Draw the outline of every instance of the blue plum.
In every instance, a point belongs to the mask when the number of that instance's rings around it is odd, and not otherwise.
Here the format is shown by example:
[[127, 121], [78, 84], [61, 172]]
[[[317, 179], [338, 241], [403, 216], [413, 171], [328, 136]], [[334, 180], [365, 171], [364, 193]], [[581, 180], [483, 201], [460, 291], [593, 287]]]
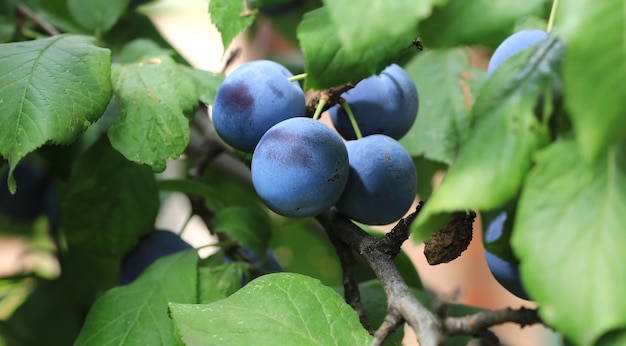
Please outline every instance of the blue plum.
[[9, 192], [7, 183], [8, 171], [8, 167], [5, 168], [1, 178], [3, 183], [0, 187], [0, 211], [15, 219], [26, 221], [31, 221], [43, 214], [47, 216], [58, 224], [58, 211], [59, 207], [56, 198], [56, 183], [53, 175], [48, 168], [31, 162], [23, 161], [18, 164], [13, 173], [15, 179], [17, 184], [17, 192], [13, 195]]
[[120, 268], [120, 284], [125, 285], [131, 283], [147, 268], [156, 261], [161, 258], [175, 253], [193, 248], [190, 244], [185, 241], [175, 233], [165, 230], [155, 230], [141, 239], [138, 245], [129, 252], [123, 259]]
[[268, 207], [278, 214], [289, 217], [307, 217], [317, 215], [334, 205], [341, 195], [347, 183], [349, 166], [347, 150], [340, 136], [324, 123], [309, 118], [299, 117], [282, 121], [271, 128], [261, 139], [252, 157], [251, 167], [252, 179], [255, 190]]
[[283, 120], [298, 116], [304, 116], [306, 111], [306, 104], [303, 90], [296, 81], [291, 82], [287, 79], [293, 75], [283, 66], [275, 62], [267, 60], [258, 60], [245, 63], [239, 66], [226, 77], [218, 89], [212, 109], [212, 118], [216, 131], [223, 140], [233, 147], [245, 152], [252, 153], [261, 137], [269, 128]]
[[512, 56], [548, 37], [547, 36], [547, 32], [540, 30], [523, 30], [513, 34], [504, 40], [495, 50], [489, 62], [488, 66], [487, 75], [490, 76], [500, 64]]
[[343, 194], [336, 204], [338, 211], [358, 222], [370, 225], [379, 225], [388, 224], [401, 218], [411, 206], [415, 199], [417, 187], [417, 176], [414, 163], [410, 155], [402, 145], [392, 138], [384, 135], [370, 135], [361, 139], [346, 142], [350, 165], [348, 182]]
[[[363, 79], [353, 88], [342, 94], [343, 99], [348, 103], [354, 115], [359, 128], [363, 136], [375, 134], [384, 134], [395, 139], [400, 139], [409, 131], [417, 116], [419, 102], [417, 88], [409, 75], [399, 65], [393, 64], [383, 70], [380, 74]], [[345, 110], [338, 104], [329, 109], [331, 119], [335, 127], [342, 137], [349, 140], [356, 139], [354, 130]]]
[[[485, 248], [484, 252], [489, 269], [494, 277], [502, 286], [515, 295], [523, 299], [529, 299], [527, 294], [524, 289], [520, 277], [518, 265], [497, 256]], [[507, 212], [502, 212], [489, 224], [486, 232], [484, 238], [486, 244], [492, 243], [497, 241], [502, 237], [507, 219]]]

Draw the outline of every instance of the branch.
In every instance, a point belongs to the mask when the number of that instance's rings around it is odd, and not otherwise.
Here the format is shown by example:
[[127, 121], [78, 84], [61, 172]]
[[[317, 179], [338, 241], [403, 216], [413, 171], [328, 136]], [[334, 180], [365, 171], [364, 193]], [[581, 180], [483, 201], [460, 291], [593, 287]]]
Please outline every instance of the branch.
[[335, 248], [341, 264], [343, 276], [344, 298], [346, 302], [356, 311], [362, 325], [371, 335], [373, 331], [367, 318], [366, 312], [361, 300], [361, 298], [355, 271], [356, 261], [352, 249], [339, 239], [336, 234], [332, 232], [328, 232], [329, 228], [324, 227], [331, 242]]
[[402, 245], [409, 237], [409, 226], [417, 216], [425, 203], [420, 201], [416, 207], [415, 211], [406, 217], [402, 219], [382, 238], [377, 241], [381, 250], [393, 258], [395, 258], [400, 251]]
[[61, 34], [56, 28], [39, 16], [31, 9], [23, 3], [20, 2], [16, 4], [16, 9], [19, 15], [27, 18], [31, 20], [36, 24], [43, 30], [48, 34], [52, 36]]
[[353, 88], [357, 83], [347, 83], [347, 84], [316, 92], [308, 101], [306, 107], [306, 114], [308, 117], [312, 117], [316, 110], [317, 106], [319, 102], [322, 98], [327, 100], [327, 104], [323, 107], [322, 112], [327, 110], [340, 102], [341, 96], [343, 93]]
[[543, 323], [538, 314], [538, 310], [522, 307], [518, 309], [507, 308], [493, 311], [482, 311], [472, 315], [461, 317], [447, 317], [444, 321], [444, 332], [449, 336], [467, 335], [478, 336], [482, 335], [487, 328], [497, 325], [509, 322], [518, 324], [522, 327], [539, 323]]
[[[392, 256], [382, 250], [378, 239], [368, 234], [333, 208], [317, 217], [321, 224], [330, 232], [334, 233], [338, 238], [363, 257], [372, 269], [380, 281], [387, 297], [388, 303], [388, 314], [386, 321], [380, 328], [399, 327], [401, 317], [413, 328], [422, 346], [439, 346], [443, 340], [440, 330], [441, 326], [435, 315], [422, 305], [410, 291], [394, 264]], [[380, 336], [388, 334], [385, 330], [379, 328], [375, 334], [374, 345], [382, 343]]]

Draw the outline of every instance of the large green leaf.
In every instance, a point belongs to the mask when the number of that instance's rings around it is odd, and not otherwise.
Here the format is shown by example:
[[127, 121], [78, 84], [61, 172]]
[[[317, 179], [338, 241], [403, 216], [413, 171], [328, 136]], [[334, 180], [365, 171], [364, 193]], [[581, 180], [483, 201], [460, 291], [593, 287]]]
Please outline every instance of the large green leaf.
[[588, 160], [601, 156], [604, 150], [618, 140], [626, 136], [626, 126], [615, 126], [626, 120], [626, 88], [622, 87], [626, 76], [626, 3], [622, 0], [606, 0], [601, 2], [589, 0], [565, 1], [560, 7], [560, 14], [557, 31], [564, 36], [567, 42], [567, 58], [564, 62], [563, 71], [564, 90], [566, 95], [565, 104], [572, 118], [583, 157]]
[[276, 273], [262, 276], [254, 280], [226, 299], [204, 305], [170, 304], [170, 312], [177, 330], [186, 344], [261, 345], [367, 345], [373, 339], [361, 325], [355, 312], [332, 288], [322, 285], [318, 280], [303, 275], [291, 273]]
[[209, 3], [209, 13], [211, 17], [211, 21], [216, 27], [221, 34], [223, 46], [225, 50], [229, 47], [233, 39], [247, 28], [254, 22], [256, 15], [251, 9], [246, 8], [247, 1], [217, 0], [211, 0]]
[[108, 136], [113, 146], [131, 161], [150, 165], [157, 172], [164, 171], [168, 158], [178, 158], [187, 146], [190, 133], [188, 120], [186, 114], [191, 113], [198, 103], [197, 93], [193, 79], [182, 71], [170, 56], [162, 56], [147, 58], [136, 63], [124, 64], [112, 64], [112, 77], [114, 94], [121, 107], [121, 115], [109, 129]]
[[461, 144], [465, 141], [468, 136], [470, 127], [470, 110], [479, 91], [486, 78], [486, 73], [482, 70], [471, 67], [468, 52], [462, 48], [447, 50], [434, 50], [424, 51], [406, 65], [405, 69], [411, 76], [418, 88], [420, 106], [416, 121], [408, 134], [402, 138], [401, 142], [414, 157], [423, 156], [431, 160], [451, 164], [456, 156]]
[[445, 6], [435, 8], [431, 16], [420, 23], [419, 27], [421, 36], [426, 46], [431, 47], [451, 47], [472, 44], [485, 44], [491, 46], [495, 46], [507, 36], [513, 29], [516, 22], [541, 9], [546, 0], [511, 1], [507, 0], [449, 0]]
[[401, 34], [390, 36], [378, 44], [366, 47], [356, 52], [348, 52], [340, 39], [336, 28], [333, 24], [327, 7], [321, 7], [306, 14], [298, 27], [298, 37], [306, 63], [306, 70], [308, 74], [306, 81], [306, 88], [324, 89], [349, 82], [356, 82], [361, 79], [380, 72], [387, 66], [396, 61], [402, 52], [413, 47], [408, 47], [416, 35], [415, 28], [409, 28]]
[[343, 47], [348, 53], [358, 57], [363, 52], [371, 47], [378, 46], [385, 43], [392, 37], [398, 35], [402, 36], [411, 31], [417, 36], [417, 25], [419, 20], [430, 14], [433, 0], [397, 0], [393, 1], [381, 0], [362, 0], [357, 3], [351, 0], [323, 0]]
[[117, 22], [128, 6], [130, 0], [91, 0], [87, 1], [81, 0], [67, 0], [68, 8], [74, 20], [84, 28], [98, 36], [107, 31]]
[[525, 287], [532, 299], [539, 303], [542, 318], [578, 345], [591, 345], [607, 331], [626, 326], [626, 302], [623, 298], [626, 291], [626, 233], [623, 228], [626, 223], [626, 146], [613, 147], [592, 165], [587, 165], [573, 139], [556, 143], [540, 153], [537, 158], [537, 165], [530, 173], [523, 189], [513, 232], [512, 245], [521, 262], [520, 270]]
[[197, 298], [197, 278], [196, 269], [198, 258], [196, 250], [191, 250], [171, 255], [160, 259], [146, 269], [137, 280], [127, 286], [115, 287], [97, 299], [91, 308], [75, 345], [176, 345], [181, 344], [174, 331], [174, 326], [168, 315], [168, 303], [194, 303]]
[[[76, 139], [89, 125], [100, 117], [109, 102], [111, 94], [110, 71], [110, 50], [94, 46], [92, 37], [72, 35], [60, 35], [45, 39], [0, 45], [0, 125], [0, 154], [9, 160], [12, 172], [18, 162], [26, 155], [48, 142], [57, 143], [69, 143]], [[11, 174], [9, 178], [9, 185], [12, 192], [17, 188]]]
[[544, 116], [544, 123], [540, 122], [534, 111], [539, 96], [543, 95], [547, 100], [551, 100], [552, 72], [557, 69], [563, 54], [563, 44], [554, 38], [549, 38], [534, 49], [526, 50], [504, 62], [486, 83], [472, 111], [472, 116], [477, 122], [468, 139], [463, 145], [457, 158], [438, 189], [427, 202], [416, 220], [411, 226], [417, 241], [425, 240], [446, 218], [441, 216], [457, 210], [473, 209], [488, 210], [501, 206], [517, 194], [526, 173], [530, 167], [533, 153], [548, 139], [546, 121], [548, 117]]
[[139, 237], [153, 230], [153, 226], [159, 207], [159, 197], [153, 173], [149, 167], [130, 162], [112, 148], [105, 137], [80, 156], [73, 169], [69, 179], [69, 184], [62, 205], [61, 227], [65, 233], [70, 244], [90, 249], [95, 252], [116, 255], [123, 254], [135, 245]]

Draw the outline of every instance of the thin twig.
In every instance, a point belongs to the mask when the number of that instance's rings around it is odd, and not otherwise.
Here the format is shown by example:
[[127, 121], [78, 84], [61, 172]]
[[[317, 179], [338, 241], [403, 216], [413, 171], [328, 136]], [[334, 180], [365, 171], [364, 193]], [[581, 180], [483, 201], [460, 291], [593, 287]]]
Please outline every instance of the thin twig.
[[419, 202], [414, 212], [402, 219], [383, 237], [378, 240], [380, 250], [395, 258], [400, 251], [403, 243], [408, 239], [410, 234], [409, 229], [410, 225], [419, 213], [424, 204], [423, 202]]
[[446, 334], [450, 336], [463, 335], [473, 335], [477, 336], [484, 330], [490, 327], [508, 322], [512, 322], [518, 324], [522, 327], [542, 322], [537, 309], [522, 308], [518, 309], [507, 308], [491, 311], [482, 311], [472, 315], [461, 317], [447, 317], [444, 322], [444, 330]]
[[23, 3], [20, 2], [16, 4], [16, 9], [19, 15], [23, 16], [31, 20], [36, 24], [43, 30], [48, 34], [52, 36], [61, 34], [56, 28], [39, 16], [31, 9]]

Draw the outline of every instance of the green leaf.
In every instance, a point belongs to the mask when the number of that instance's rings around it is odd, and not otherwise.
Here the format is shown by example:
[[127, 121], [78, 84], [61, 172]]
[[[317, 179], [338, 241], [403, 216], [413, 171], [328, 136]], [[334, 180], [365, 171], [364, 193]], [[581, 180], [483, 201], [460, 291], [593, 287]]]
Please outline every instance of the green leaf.
[[427, 202], [411, 228], [417, 242], [425, 239], [437, 229], [432, 225], [440, 225], [440, 221], [448, 219], [441, 216], [457, 210], [473, 209], [488, 210], [501, 206], [517, 194], [527, 171], [530, 167], [533, 155], [547, 140], [547, 125], [539, 120], [534, 111], [539, 95], [543, 95], [549, 100], [552, 86], [552, 74], [557, 68], [563, 54], [563, 43], [550, 37], [534, 49], [527, 50], [510, 58], [501, 65], [486, 83], [472, 111], [472, 116], [477, 122], [466, 142], [462, 146], [458, 156], [439, 188]]
[[166, 56], [172, 56], [175, 52], [171, 49], [163, 48], [153, 41], [145, 38], [140, 38], [131, 41], [124, 45], [121, 51], [117, 57], [116, 62], [123, 63], [128, 63], [139, 62], [147, 58]]
[[264, 259], [272, 233], [272, 226], [268, 214], [259, 208], [247, 206], [232, 206], [224, 209], [216, 214], [214, 222], [214, 231], [226, 233], [231, 238], [236, 241], [242, 246], [248, 248], [258, 255], [260, 259]]
[[97, 253], [117, 255], [125, 253], [135, 245], [139, 237], [153, 230], [153, 226], [159, 207], [159, 197], [153, 174], [149, 167], [130, 162], [113, 149], [105, 139], [96, 143], [81, 156], [73, 167], [65, 197], [62, 203], [62, 213], [61, 226], [70, 244], [90, 249]]
[[541, 307], [539, 311], [543, 320], [578, 345], [595, 345], [598, 338], [607, 331], [626, 326], [626, 302], [623, 298], [626, 287], [624, 260], [626, 256], [626, 234], [623, 229], [626, 222], [626, 146], [612, 147], [606, 154], [591, 165], [587, 164], [574, 139], [556, 142], [537, 155], [537, 165], [528, 175], [521, 197], [512, 237], [513, 249], [520, 259], [520, 271], [524, 285], [530, 295]]
[[604, 151], [615, 142], [626, 136], [626, 128], [615, 125], [622, 122], [626, 113], [626, 90], [623, 86], [623, 82], [626, 78], [626, 5], [623, 0], [608, 0], [600, 2], [588, 0], [567, 1], [559, 7], [560, 13], [557, 30], [567, 40], [567, 57], [563, 65], [563, 78], [566, 106], [571, 116], [576, 132], [578, 142], [584, 159], [593, 160], [602, 156]]
[[150, 165], [155, 172], [164, 171], [167, 158], [178, 158], [187, 146], [189, 139], [189, 122], [185, 115], [192, 112], [198, 103], [197, 94], [193, 80], [181, 70], [171, 57], [161, 56], [130, 64], [112, 64], [112, 77], [114, 94], [121, 107], [121, 115], [109, 129], [108, 136], [113, 146], [131, 161]]
[[0, 134], [0, 154], [8, 160], [10, 165], [9, 186], [12, 193], [17, 189], [11, 173], [18, 162], [26, 155], [48, 142], [65, 144], [74, 141], [89, 125], [100, 117], [109, 102], [111, 94], [110, 73], [110, 50], [93, 46], [93, 38], [74, 35], [60, 35], [45, 39], [0, 45]]
[[420, 33], [425, 45], [432, 48], [454, 47], [462, 45], [481, 44], [492, 46], [496, 46], [512, 32], [516, 22], [542, 9], [545, 0], [512, 1], [506, 0], [449, 0], [445, 6], [436, 7], [430, 17], [420, 23], [419, 27]]
[[303, 275], [291, 273], [276, 273], [262, 276], [252, 281], [228, 298], [205, 305], [170, 304], [170, 313], [178, 332], [186, 344], [243, 344], [336, 345], [367, 345], [373, 339], [361, 325], [355, 311], [332, 289], [321, 284], [318, 280]]
[[214, 187], [202, 182], [188, 179], [169, 179], [165, 180], [161, 180], [157, 181], [157, 186], [160, 191], [178, 192], [203, 197], [208, 207], [215, 211], [224, 208], [225, 204], [219, 191], [217, 191]]
[[212, 22], [221, 34], [223, 46], [225, 50], [229, 47], [232, 41], [238, 34], [242, 32], [252, 24], [256, 17], [256, 13], [246, 8], [247, 1], [217, 0], [211, 0], [209, 3], [209, 12]]
[[11, 20], [5, 17], [0, 15], [0, 43], [10, 42], [13, 38], [16, 30], [16, 26], [13, 20]]
[[435, 175], [445, 172], [447, 170], [448, 166], [442, 163], [430, 160], [420, 156], [413, 159], [417, 172], [418, 181], [417, 190], [418, 199], [424, 201], [428, 199], [433, 192]]
[[482, 70], [471, 67], [468, 52], [462, 48], [446, 50], [431, 50], [421, 53], [404, 67], [415, 82], [418, 88], [420, 105], [416, 121], [408, 134], [401, 139], [401, 143], [406, 147], [413, 157], [424, 156], [428, 159], [449, 164], [453, 162], [463, 142], [467, 139], [470, 127], [470, 110], [479, 91], [486, 79], [486, 73]]
[[[357, 6], [353, 0], [323, 0], [344, 49], [353, 56], [358, 57], [365, 51], [372, 47], [383, 45], [392, 37], [405, 35], [409, 32], [413, 33], [413, 38], [417, 37], [417, 25], [419, 20], [429, 15], [432, 9], [432, 0], [397, 0], [393, 1], [377, 0], [360, 0]], [[411, 43], [411, 39], [405, 43], [405, 48]], [[367, 10], [356, 10], [356, 6]]]
[[402, 52], [412, 48], [408, 46], [416, 36], [412, 28], [402, 34], [387, 37], [384, 41], [376, 45], [367, 47], [359, 52], [353, 53], [346, 50], [338, 36], [337, 30], [332, 23], [329, 12], [326, 6], [306, 13], [297, 30], [297, 34], [306, 62], [306, 70], [308, 74], [305, 85], [306, 88], [324, 89], [349, 82], [356, 82], [366, 77], [379, 73], [387, 66], [396, 61]]
[[[75, 339], [81, 327], [85, 305], [78, 301], [74, 292], [68, 292], [68, 282], [63, 278], [58, 278], [54, 280], [32, 279], [24, 282], [26, 298], [10, 316], [7, 321], [3, 321], [3, 327], [7, 327], [14, 342], [6, 345], [70, 345]], [[3, 295], [3, 299], [15, 299], [12, 297]], [[32, 326], [37, 326], [37, 332], [33, 332]]]
[[242, 279], [249, 267], [249, 263], [237, 262], [232, 262], [216, 265], [200, 265], [198, 268], [198, 290], [198, 302], [201, 304], [208, 304], [226, 298], [235, 292], [241, 287]]
[[[324, 285], [337, 286], [342, 284], [342, 273], [340, 263], [334, 247], [328, 240], [327, 236], [317, 221], [313, 217], [303, 219], [288, 219], [287, 223], [275, 229], [272, 236], [270, 246], [285, 272], [295, 272], [318, 278]], [[368, 279], [372, 278], [372, 274], [368, 272]]]
[[198, 94], [198, 99], [206, 105], [211, 105], [213, 102], [218, 89], [224, 79], [223, 75], [180, 65], [181, 69], [192, 78], [195, 83]]
[[128, 6], [130, 0], [92, 0], [88, 1], [80, 0], [67, 0], [68, 8], [72, 16], [77, 23], [97, 36], [109, 30], [117, 22]]
[[197, 296], [197, 278], [196, 269], [198, 258], [196, 250], [189, 250], [159, 259], [142, 273], [139, 278], [129, 285], [113, 288], [97, 299], [91, 308], [75, 345], [176, 345], [181, 344], [174, 331], [174, 326], [168, 315], [168, 303], [195, 303]]

